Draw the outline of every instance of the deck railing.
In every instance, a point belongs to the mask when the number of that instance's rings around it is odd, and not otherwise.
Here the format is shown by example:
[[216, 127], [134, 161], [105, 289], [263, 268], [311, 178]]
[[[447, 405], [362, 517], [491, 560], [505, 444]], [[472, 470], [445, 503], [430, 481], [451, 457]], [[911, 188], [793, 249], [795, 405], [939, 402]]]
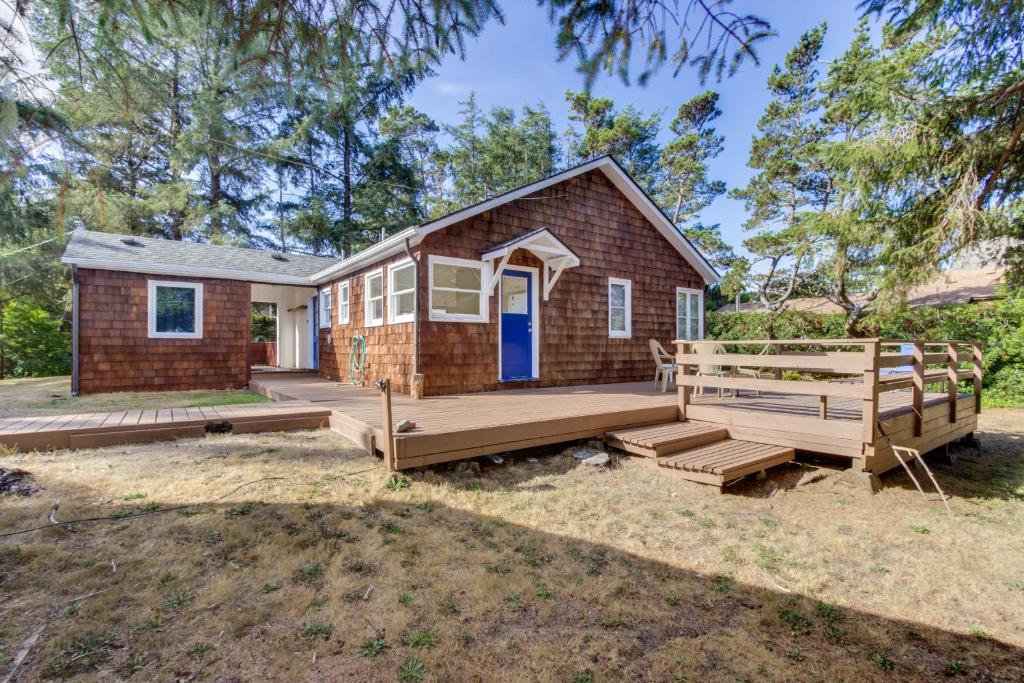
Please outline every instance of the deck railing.
[[[677, 340], [677, 383], [681, 416], [685, 418], [696, 387], [735, 392], [743, 390], [817, 396], [821, 422], [829, 420], [829, 398], [861, 399], [862, 443], [874, 445], [879, 412], [879, 394], [910, 389], [914, 418], [914, 435], [920, 437], [924, 415], [925, 388], [930, 385], [944, 385], [949, 401], [949, 422], [956, 422], [958, 390], [960, 380], [972, 380], [976, 411], [980, 411], [983, 374], [982, 367], [982, 349], [979, 343], [953, 340], [940, 341], [848, 338], [842, 339], [732, 340], [719, 342], [724, 346], [741, 349], [737, 352], [717, 353], [695, 352], [691, 341]], [[716, 366], [723, 369], [723, 374], [702, 374], [697, 371], [702, 366]], [[800, 379], [782, 379], [784, 370], [800, 373]], [[736, 367], [759, 371], [742, 375], [735, 372]], [[759, 353], [750, 351], [761, 346]]]

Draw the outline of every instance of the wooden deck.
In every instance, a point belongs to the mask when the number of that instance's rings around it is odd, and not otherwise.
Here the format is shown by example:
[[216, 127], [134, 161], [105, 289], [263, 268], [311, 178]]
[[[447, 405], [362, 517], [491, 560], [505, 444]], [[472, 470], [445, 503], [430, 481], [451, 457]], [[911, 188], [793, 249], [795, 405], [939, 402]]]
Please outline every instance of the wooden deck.
[[[240, 432], [329, 426], [372, 452], [383, 453], [390, 468], [398, 470], [598, 436], [629, 453], [655, 458], [659, 465], [694, 481], [722, 485], [732, 479], [791, 460], [799, 450], [849, 458], [853, 468], [880, 473], [899, 465], [891, 450], [894, 445], [928, 452], [976, 430], [981, 388], [981, 352], [977, 345], [965, 353], [962, 342], [916, 342], [914, 355], [882, 351], [899, 343], [876, 340], [774, 340], [775, 354], [691, 352], [689, 342], [679, 342], [677, 391], [664, 393], [652, 382], [509, 390], [420, 398], [322, 380], [311, 372], [254, 373], [249, 387], [277, 402], [269, 404], [0, 419], [0, 444], [22, 449], [75, 448], [196, 436], [224, 428]], [[698, 367], [774, 367], [774, 374], [700, 373]], [[405, 419], [416, 423], [410, 431], [392, 435], [392, 427]], [[803, 380], [781, 379], [782, 368], [804, 372]], [[881, 368], [900, 368], [912, 362], [913, 372], [884, 375]], [[960, 393], [964, 378], [973, 378], [973, 393]], [[929, 347], [941, 346], [942, 352], [927, 352]], [[765, 342], [736, 342], [736, 346]], [[785, 350], [787, 344], [804, 350]]]
[[[650, 382], [555, 388], [514, 390], [413, 399], [397, 393], [392, 398], [393, 423], [409, 418], [418, 425], [408, 433], [394, 435], [396, 468], [401, 469], [542, 445], [607, 435], [612, 444], [634, 454], [647, 454], [610, 434], [628, 427], [686, 425], [680, 422], [677, 392], [662, 393]], [[701, 396], [691, 396], [686, 416], [698, 432], [707, 431], [706, 443], [724, 436], [734, 440], [846, 457], [863, 466], [867, 456], [862, 436], [862, 400], [838, 397], [829, 404], [827, 422], [820, 419], [819, 397], [772, 392], [755, 395], [753, 391], [742, 391], [739, 397], [721, 397], [710, 391]], [[331, 427], [371, 451], [383, 452], [384, 435], [380, 391], [326, 381], [311, 375], [266, 375], [254, 378], [250, 388], [277, 400], [302, 400], [332, 409]], [[960, 396], [956, 410], [963, 419], [951, 427], [939, 418], [949, 415], [947, 392], [930, 392], [922, 396], [927, 426], [923, 440], [907, 438], [906, 430], [913, 417], [913, 393], [895, 390], [880, 395], [877, 410], [880, 429], [894, 436], [898, 445], [940, 445], [974, 430], [974, 396]], [[660, 444], [658, 456], [680, 453], [684, 444], [680, 440]], [[882, 442], [870, 453], [879, 463], [892, 456]], [[701, 445], [689, 440], [686, 447]]]
[[233, 405], [212, 407], [141, 410], [8, 418], [0, 419], [0, 445], [23, 450], [93, 448], [128, 443], [147, 442], [204, 436], [209, 431], [229, 431], [237, 433], [319, 428], [328, 426], [331, 413], [329, 409], [303, 402]]
[[[408, 418], [416, 423], [416, 429], [394, 436], [397, 467], [401, 469], [536, 446], [602, 436], [607, 430], [623, 426], [661, 423], [677, 420], [678, 410], [675, 392], [661, 393], [651, 382], [538, 389], [523, 389], [433, 397], [416, 400], [396, 393], [392, 398], [393, 423]], [[277, 400], [299, 399], [332, 409], [331, 427], [369, 450], [381, 451], [385, 439], [380, 392], [374, 389], [355, 387], [306, 376], [283, 377], [269, 375], [252, 378], [251, 389]]]

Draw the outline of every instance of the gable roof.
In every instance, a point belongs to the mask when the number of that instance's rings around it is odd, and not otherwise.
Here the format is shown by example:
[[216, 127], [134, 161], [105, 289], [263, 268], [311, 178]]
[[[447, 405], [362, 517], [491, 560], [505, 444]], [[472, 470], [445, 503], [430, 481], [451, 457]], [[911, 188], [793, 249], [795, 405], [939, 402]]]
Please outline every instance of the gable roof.
[[258, 282], [312, 286], [311, 276], [329, 265], [337, 263], [337, 259], [289, 253], [282, 254], [263, 250], [132, 236], [76, 229], [71, 235], [62, 258], [63, 262], [81, 267], [165, 275], [179, 275], [244, 280]]
[[404, 251], [406, 240], [413, 246], [427, 235], [462, 221], [593, 170], [600, 170], [702, 277], [707, 285], [721, 282], [721, 278], [715, 269], [663, 213], [643, 190], [612, 156], [606, 155], [534, 182], [519, 187], [401, 232], [314, 275], [314, 282], [320, 283], [346, 274], [375, 261]]
[[[425, 236], [459, 222], [591, 171], [600, 170], [696, 271], [707, 284], [719, 283], [722, 279], [714, 268], [665, 215], [613, 157], [606, 155], [402, 231], [344, 259], [280, 253], [281, 260], [270, 251], [142, 237], [136, 237], [84, 230], [74, 231], [64, 253], [63, 262], [85, 268], [158, 274], [245, 280], [255, 282], [309, 286], [319, 285], [405, 251], [406, 247], [418, 244]], [[138, 244], [125, 243], [126, 238]]]

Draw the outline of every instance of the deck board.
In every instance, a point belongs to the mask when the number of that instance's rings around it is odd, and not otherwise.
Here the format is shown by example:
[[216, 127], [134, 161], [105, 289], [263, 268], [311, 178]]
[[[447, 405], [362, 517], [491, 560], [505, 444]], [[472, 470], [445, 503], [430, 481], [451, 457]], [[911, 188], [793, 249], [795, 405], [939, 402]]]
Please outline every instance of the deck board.
[[121, 411], [8, 418], [0, 418], [0, 444], [23, 450], [96, 447], [122, 443], [145, 442], [203, 435], [206, 424], [230, 421], [239, 432], [327, 427], [332, 413], [323, 406], [297, 401], [286, 403], [269, 403], [240, 406]]

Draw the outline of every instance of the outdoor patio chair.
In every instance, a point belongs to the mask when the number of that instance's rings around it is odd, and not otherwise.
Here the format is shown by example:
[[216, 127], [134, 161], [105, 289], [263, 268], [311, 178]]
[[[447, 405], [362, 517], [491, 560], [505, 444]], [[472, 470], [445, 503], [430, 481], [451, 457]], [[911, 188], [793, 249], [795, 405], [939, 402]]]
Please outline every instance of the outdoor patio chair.
[[[735, 376], [734, 368], [728, 366], [705, 364], [701, 364], [696, 367], [696, 376], [727, 377]], [[724, 346], [718, 342], [708, 341], [691, 342], [692, 353], [701, 355], [718, 354], [726, 354]], [[724, 392], [722, 387], [718, 389], [719, 398], [724, 398]], [[703, 386], [699, 386], [697, 393], [703, 396]]]
[[[763, 368], [749, 368], [737, 366], [734, 369], [735, 375], [747, 377], [755, 379], [773, 379], [775, 374], [763, 372]], [[770, 349], [770, 345], [765, 345], [761, 351], [756, 355], [763, 356], [767, 356]], [[760, 391], [756, 389], [754, 391], [755, 396], [760, 396]]]
[[673, 355], [667, 352], [664, 348], [657, 340], [653, 338], [649, 340], [649, 347], [652, 353], [656, 365], [655, 384], [656, 389], [660, 380], [663, 393], [667, 391], [667, 387], [669, 380], [674, 381], [677, 366]]

